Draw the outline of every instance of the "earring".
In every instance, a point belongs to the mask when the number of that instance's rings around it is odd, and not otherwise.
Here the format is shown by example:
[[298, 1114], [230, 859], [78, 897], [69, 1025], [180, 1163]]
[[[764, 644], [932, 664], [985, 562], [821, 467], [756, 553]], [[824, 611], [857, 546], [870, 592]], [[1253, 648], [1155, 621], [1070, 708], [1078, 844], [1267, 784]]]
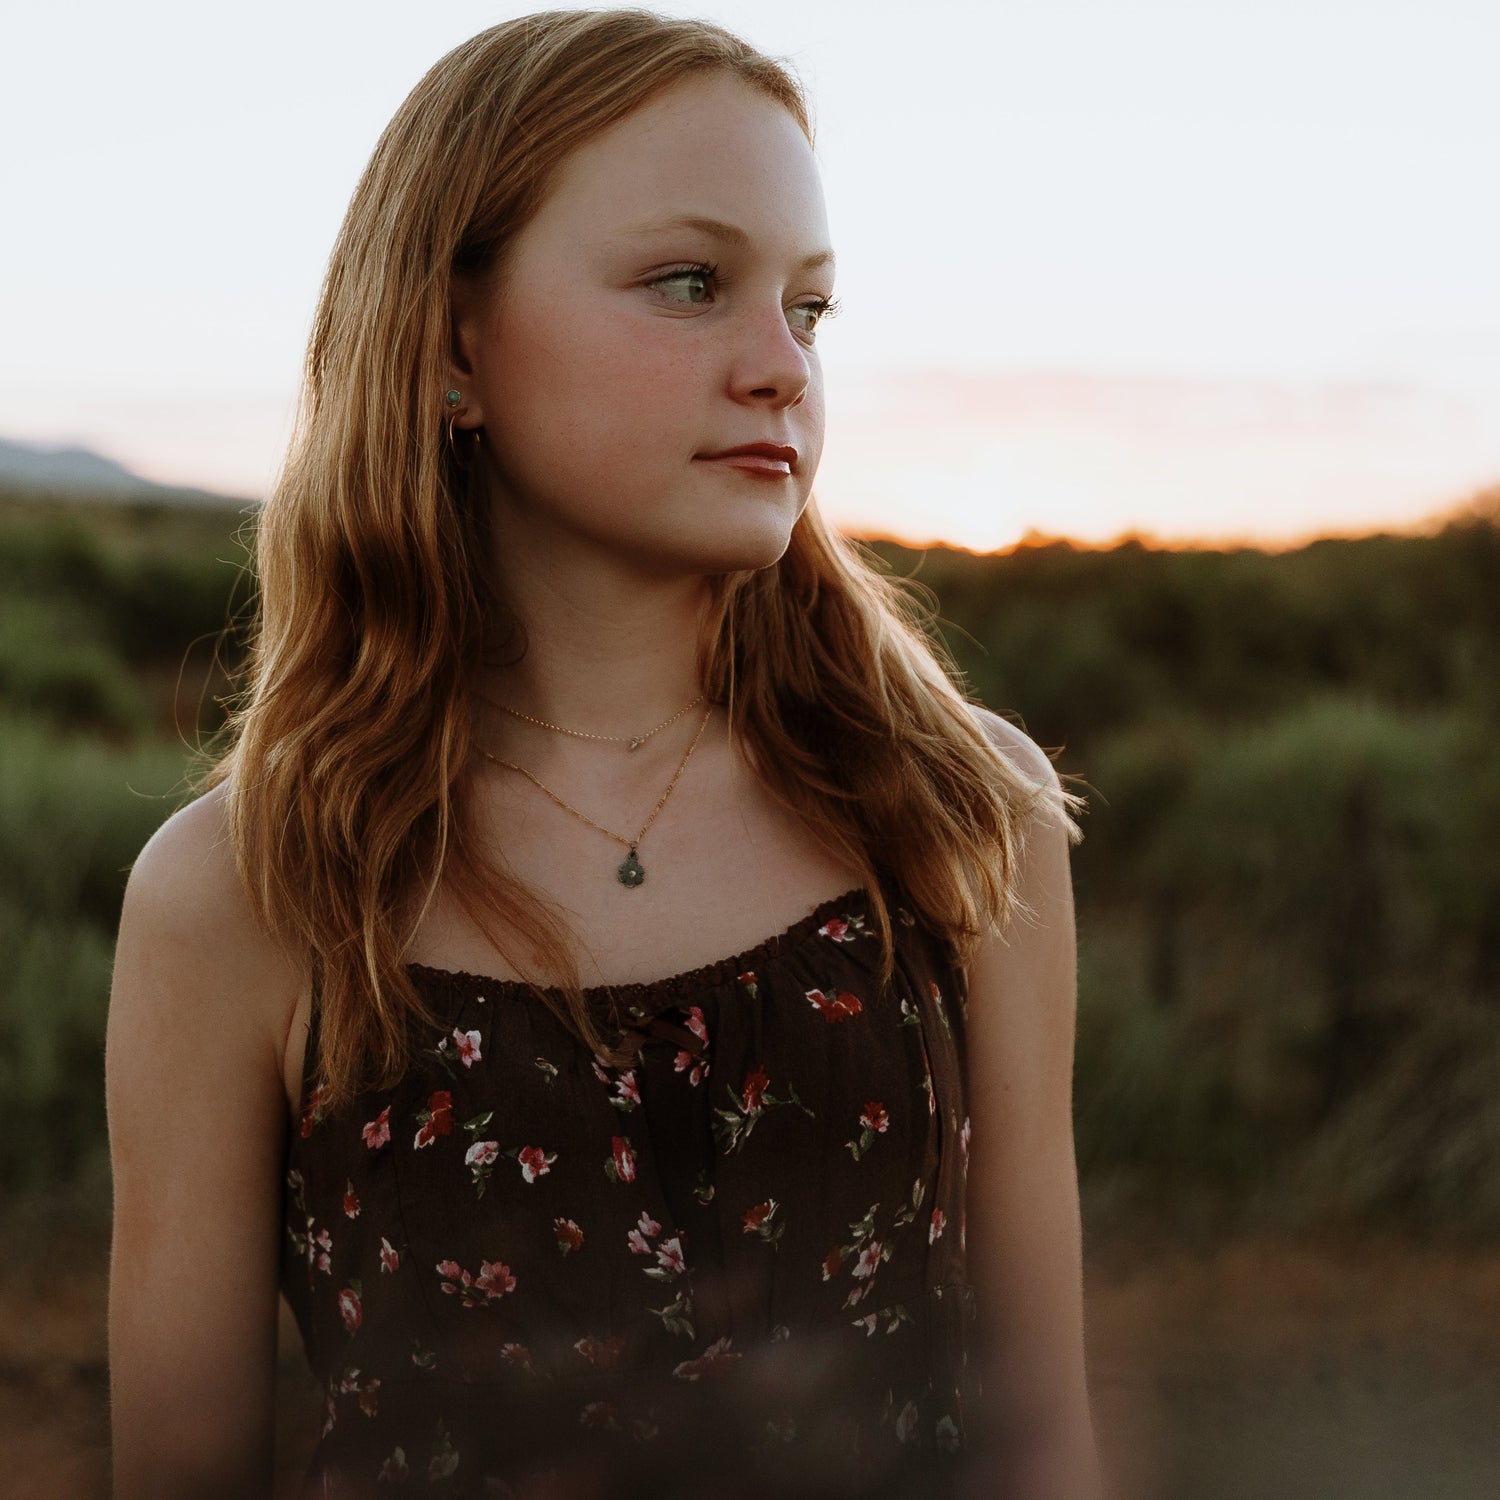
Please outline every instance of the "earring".
[[449, 389], [446, 394], [446, 400], [450, 407], [457, 407], [462, 400], [461, 393], [455, 389]]

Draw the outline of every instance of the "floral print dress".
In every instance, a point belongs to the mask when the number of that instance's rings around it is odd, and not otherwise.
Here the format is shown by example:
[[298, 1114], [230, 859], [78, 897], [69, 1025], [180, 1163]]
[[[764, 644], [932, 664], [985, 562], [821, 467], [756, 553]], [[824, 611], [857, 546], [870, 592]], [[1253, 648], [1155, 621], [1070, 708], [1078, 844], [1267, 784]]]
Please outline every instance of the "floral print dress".
[[879, 944], [866, 890], [857, 887], [744, 953], [660, 981], [584, 991], [625, 1029], [635, 1060], [605, 1067], [518, 983], [412, 965], [408, 970], [442, 1021], [398, 1087], [365, 1093], [347, 1111], [328, 1113], [315, 1085], [318, 1020], [312, 1019], [301, 1124], [287, 1148], [282, 1286], [327, 1394], [323, 1431], [308, 1468], [308, 1494], [344, 1497], [412, 1494], [499, 1497], [893, 1497], [949, 1495], [970, 1440], [978, 1389], [974, 1297], [964, 1271], [964, 1189], [969, 1140], [964, 1061], [966, 978], [947, 945], [892, 899], [898, 967], [889, 986], [878, 985]]

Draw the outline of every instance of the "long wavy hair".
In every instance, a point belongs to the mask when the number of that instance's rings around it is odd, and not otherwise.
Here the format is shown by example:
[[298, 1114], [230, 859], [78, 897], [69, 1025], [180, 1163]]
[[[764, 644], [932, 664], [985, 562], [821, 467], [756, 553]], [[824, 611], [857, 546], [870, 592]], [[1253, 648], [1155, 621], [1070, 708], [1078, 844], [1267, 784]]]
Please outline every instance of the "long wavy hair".
[[[291, 943], [311, 973], [321, 1026], [318, 1088], [332, 1109], [366, 1086], [390, 1086], [409, 1065], [415, 1025], [435, 1023], [402, 958], [440, 887], [444, 887], [583, 1043], [611, 1061], [626, 1054], [581, 987], [568, 927], [556, 909], [485, 856], [469, 818], [477, 759], [471, 709], [483, 666], [525, 639], [492, 580], [493, 537], [476, 472], [455, 449], [445, 416], [453, 279], [503, 274], [504, 257], [570, 152], [676, 82], [711, 69], [735, 74], [784, 106], [813, 143], [806, 98], [789, 70], [716, 25], [633, 9], [536, 13], [490, 28], [448, 53], [420, 81], [384, 132], [354, 194], [331, 256], [308, 347], [298, 423], [280, 476], [256, 523], [249, 647], [222, 736], [208, 746], [196, 791], [222, 783], [239, 869], [259, 921]], [[893, 929], [881, 885], [898, 876], [906, 900], [966, 958], [984, 927], [1008, 919], [1024, 818], [1052, 789], [1032, 786], [990, 742], [961, 693], [958, 674], [912, 593], [882, 573], [876, 557], [828, 529], [810, 500], [775, 566], [711, 577], [697, 657], [702, 690], [752, 752], [772, 795], [866, 878], [883, 948], [883, 980], [893, 973]], [[515, 952], [493, 921], [500, 914], [528, 953]]]

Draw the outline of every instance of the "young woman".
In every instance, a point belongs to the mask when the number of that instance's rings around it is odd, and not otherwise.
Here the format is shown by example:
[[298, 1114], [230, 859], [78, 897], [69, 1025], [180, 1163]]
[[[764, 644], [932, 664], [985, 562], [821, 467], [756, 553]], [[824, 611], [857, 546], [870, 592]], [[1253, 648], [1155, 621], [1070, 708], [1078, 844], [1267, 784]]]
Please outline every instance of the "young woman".
[[1075, 999], [1068, 805], [1047, 758], [1010, 725], [968, 702], [902, 593], [822, 521], [809, 496], [824, 440], [818, 326], [833, 310], [834, 261], [804, 99], [785, 69], [709, 23], [609, 10], [536, 14], [486, 30], [435, 65], [384, 132], [333, 251], [310, 346], [301, 428], [258, 530], [258, 621], [244, 695], [202, 795], [165, 823], [134, 865], [121, 922], [106, 1064], [117, 1201], [110, 1296], [116, 1497], [264, 1495], [270, 1483], [278, 1292], [288, 1297], [328, 1396], [308, 1494], [1086, 1497], [1098, 1484], [1084, 1376], [1078, 1199], [1069, 1117]]

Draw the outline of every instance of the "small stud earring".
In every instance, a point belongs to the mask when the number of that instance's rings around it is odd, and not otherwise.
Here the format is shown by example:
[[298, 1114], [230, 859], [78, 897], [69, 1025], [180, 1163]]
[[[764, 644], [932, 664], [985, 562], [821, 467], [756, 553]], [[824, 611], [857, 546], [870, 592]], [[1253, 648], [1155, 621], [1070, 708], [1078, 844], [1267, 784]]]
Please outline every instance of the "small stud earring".
[[449, 389], [446, 394], [446, 400], [450, 406], [455, 407], [459, 405], [462, 399], [461, 394], [457, 389]]

